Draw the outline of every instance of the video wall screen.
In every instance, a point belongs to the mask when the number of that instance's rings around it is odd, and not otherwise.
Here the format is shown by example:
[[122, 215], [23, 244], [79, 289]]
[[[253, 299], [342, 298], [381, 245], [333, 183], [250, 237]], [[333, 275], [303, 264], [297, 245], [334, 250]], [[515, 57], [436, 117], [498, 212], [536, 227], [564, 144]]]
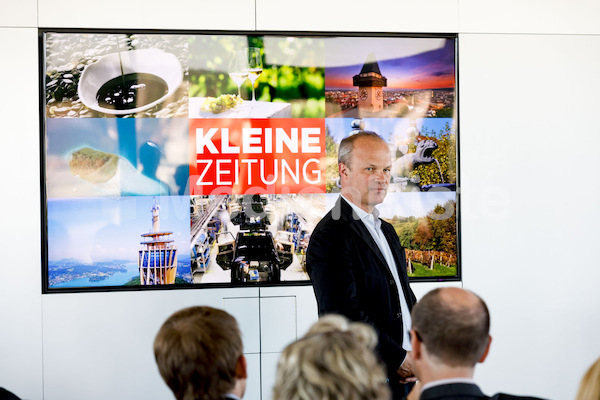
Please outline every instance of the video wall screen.
[[378, 207], [382, 217], [393, 225], [407, 254], [409, 277], [414, 280], [460, 280], [457, 181], [457, 35], [405, 36], [376, 35], [362, 36], [323, 34], [300, 35], [185, 32], [40, 31], [42, 111], [43, 282], [45, 292], [260, 285], [310, 284], [304, 260], [312, 230], [340, 196], [337, 153], [340, 140], [361, 130], [374, 131], [390, 144], [392, 176], [385, 201]]

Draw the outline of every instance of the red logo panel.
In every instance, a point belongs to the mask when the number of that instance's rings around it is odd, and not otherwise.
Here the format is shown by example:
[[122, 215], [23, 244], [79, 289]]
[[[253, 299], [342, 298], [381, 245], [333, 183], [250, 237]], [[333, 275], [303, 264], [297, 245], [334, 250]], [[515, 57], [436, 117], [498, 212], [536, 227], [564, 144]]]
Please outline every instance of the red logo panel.
[[195, 195], [226, 194], [252, 194], [256, 193], [275, 194], [306, 193], [325, 193], [325, 121], [320, 119], [194, 119], [190, 121], [190, 194]]

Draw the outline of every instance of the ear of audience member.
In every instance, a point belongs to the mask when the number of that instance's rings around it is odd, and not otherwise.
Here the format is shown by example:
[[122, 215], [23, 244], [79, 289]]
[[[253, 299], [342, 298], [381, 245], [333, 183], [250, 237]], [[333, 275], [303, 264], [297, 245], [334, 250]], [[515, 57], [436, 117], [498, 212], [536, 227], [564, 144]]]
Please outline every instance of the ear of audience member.
[[273, 392], [273, 400], [331, 400], [335, 399], [354, 400], [387, 400], [391, 398], [385, 371], [376, 358], [374, 350], [378, 339], [373, 328], [366, 324], [358, 322], [350, 322], [344, 317], [337, 315], [326, 315], [313, 325], [304, 337], [292, 343], [285, 348], [278, 362], [276, 381]]
[[240, 330], [234, 317], [222, 310], [209, 307], [198, 306], [177, 311], [164, 322], [156, 336], [154, 343], [155, 358], [161, 375], [178, 400], [223, 400], [229, 393], [241, 398], [245, 390], [247, 375]]
[[595, 363], [590, 366], [581, 380], [577, 395], [576, 400], [596, 400], [600, 399], [600, 357], [595, 362]]

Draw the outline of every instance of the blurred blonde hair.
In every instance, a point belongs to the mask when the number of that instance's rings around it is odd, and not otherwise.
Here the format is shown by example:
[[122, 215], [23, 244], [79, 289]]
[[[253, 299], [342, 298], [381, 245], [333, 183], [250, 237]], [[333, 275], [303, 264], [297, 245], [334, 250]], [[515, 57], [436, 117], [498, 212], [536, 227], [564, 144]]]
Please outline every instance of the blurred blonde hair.
[[379, 364], [373, 351], [377, 342], [377, 337], [373, 328], [367, 324], [356, 322], [349, 322], [345, 317], [337, 315], [326, 315], [314, 324], [305, 336], [289, 345], [285, 348], [279, 360], [272, 400], [332, 400], [336, 399], [351, 400], [386, 400], [391, 398], [384, 368]]
[[577, 395], [575, 400], [596, 400], [600, 399], [600, 358], [598, 358], [595, 363], [591, 365], [583, 377], [581, 381]]

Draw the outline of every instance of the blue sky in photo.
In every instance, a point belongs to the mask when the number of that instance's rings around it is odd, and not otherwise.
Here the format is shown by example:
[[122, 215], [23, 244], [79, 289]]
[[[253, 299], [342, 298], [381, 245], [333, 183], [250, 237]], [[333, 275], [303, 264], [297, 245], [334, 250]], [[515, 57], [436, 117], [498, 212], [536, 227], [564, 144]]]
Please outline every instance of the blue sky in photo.
[[[410, 123], [410, 119], [404, 118], [363, 118], [365, 125], [364, 129], [376, 132], [387, 141], [393, 136], [401, 138], [405, 137]], [[326, 125], [335, 142], [339, 143], [343, 138], [347, 137], [352, 130], [351, 126], [352, 118], [326, 118]], [[446, 124], [452, 125], [454, 121], [450, 118], [421, 118], [416, 120], [418, 131], [426, 129], [430, 132], [438, 132], [444, 129]]]
[[[376, 206], [380, 213], [380, 217], [390, 219], [395, 216], [402, 217], [408, 217], [413, 216], [418, 218], [425, 216], [438, 205], [443, 205], [449, 200], [456, 201], [456, 193], [448, 191], [446, 192], [402, 192], [388, 193], [383, 203]], [[329, 211], [333, 206], [339, 197], [338, 193], [326, 194], [326, 210]]]
[[136, 261], [141, 240], [141, 234], [152, 231], [152, 218], [151, 209], [155, 198], [160, 207], [160, 231], [173, 231], [172, 238], [180, 251], [189, 252], [190, 232], [189, 196], [134, 196], [118, 198], [84, 198], [52, 199], [48, 200], [48, 260], [53, 261], [62, 259], [73, 258], [86, 262], [103, 261], [118, 259]]

